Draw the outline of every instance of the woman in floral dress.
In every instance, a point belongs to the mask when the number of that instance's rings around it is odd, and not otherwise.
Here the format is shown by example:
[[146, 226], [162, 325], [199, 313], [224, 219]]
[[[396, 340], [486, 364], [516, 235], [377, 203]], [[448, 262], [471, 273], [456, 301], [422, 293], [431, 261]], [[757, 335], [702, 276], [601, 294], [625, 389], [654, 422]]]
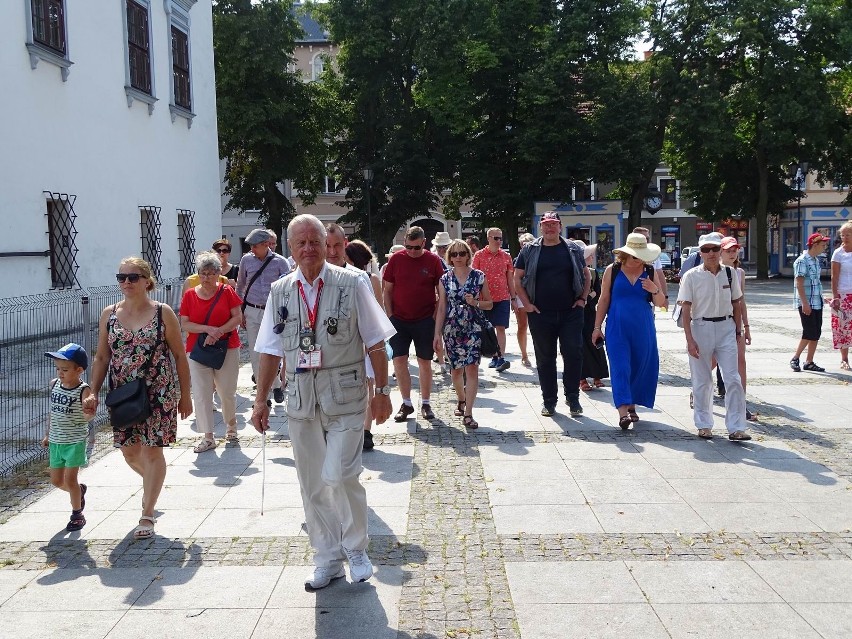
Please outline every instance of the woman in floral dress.
[[[192, 412], [189, 366], [183, 346], [179, 322], [172, 309], [151, 299], [148, 294], [156, 284], [150, 265], [139, 257], [130, 257], [122, 260], [117, 277], [124, 300], [104, 309], [100, 317], [98, 345], [92, 368], [92, 394], [86, 401], [87, 407], [96, 408], [100, 389], [109, 375], [109, 389], [136, 379], [142, 373], [149, 381], [148, 392], [152, 413], [148, 420], [125, 429], [114, 429], [114, 442], [121, 450], [128, 465], [141, 476], [143, 481], [142, 514], [133, 534], [136, 539], [152, 537], [154, 533], [156, 503], [165, 480], [166, 464], [163, 450], [176, 440], [177, 417], [186, 418]], [[177, 374], [170, 358], [174, 358]]]
[[463, 240], [455, 240], [448, 246], [446, 255], [451, 268], [442, 276], [436, 317], [434, 341], [436, 345], [443, 340], [450, 363], [452, 380], [457, 396], [457, 407], [455, 414], [463, 417], [463, 426], [473, 430], [479, 426], [471, 414], [478, 389], [478, 373], [480, 360], [481, 336], [480, 322], [484, 321], [484, 315], [475, 309], [489, 310], [493, 305], [483, 271], [470, 268], [472, 257], [471, 248]]

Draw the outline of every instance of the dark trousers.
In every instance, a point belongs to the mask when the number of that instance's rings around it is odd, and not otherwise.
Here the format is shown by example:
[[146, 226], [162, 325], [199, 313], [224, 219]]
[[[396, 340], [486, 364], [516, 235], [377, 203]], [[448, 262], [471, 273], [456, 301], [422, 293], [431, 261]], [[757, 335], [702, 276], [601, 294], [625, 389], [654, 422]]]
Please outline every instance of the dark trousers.
[[533, 342], [539, 379], [544, 404], [555, 405], [558, 400], [558, 389], [556, 373], [557, 342], [563, 363], [563, 383], [566, 396], [579, 393], [579, 384], [582, 368], [582, 334], [584, 322], [584, 312], [582, 307], [576, 307], [568, 311], [543, 311], [539, 313], [528, 313], [529, 327]]

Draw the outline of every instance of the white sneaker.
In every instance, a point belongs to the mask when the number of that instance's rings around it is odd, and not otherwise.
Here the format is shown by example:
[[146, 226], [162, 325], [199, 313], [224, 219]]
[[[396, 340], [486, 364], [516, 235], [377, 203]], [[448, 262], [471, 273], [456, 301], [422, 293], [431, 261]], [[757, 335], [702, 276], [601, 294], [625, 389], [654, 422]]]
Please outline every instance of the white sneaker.
[[345, 571], [341, 564], [324, 567], [316, 567], [312, 573], [305, 578], [305, 587], [315, 590], [323, 588], [329, 585], [331, 581], [345, 576]]
[[373, 567], [365, 550], [349, 550], [344, 547], [344, 551], [349, 561], [350, 573], [350, 579], [354, 582], [363, 582], [369, 579], [373, 574]]

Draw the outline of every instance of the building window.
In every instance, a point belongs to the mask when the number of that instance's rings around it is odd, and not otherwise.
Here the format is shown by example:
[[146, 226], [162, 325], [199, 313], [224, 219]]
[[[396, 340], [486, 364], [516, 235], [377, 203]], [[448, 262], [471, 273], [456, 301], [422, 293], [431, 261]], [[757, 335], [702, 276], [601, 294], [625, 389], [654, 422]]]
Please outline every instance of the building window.
[[34, 41], [51, 49], [64, 56], [66, 52], [64, 0], [31, 0], [33, 35]]
[[154, 276], [159, 279], [161, 267], [161, 252], [160, 217], [161, 207], [151, 206], [142, 206], [140, 210], [141, 242], [141, 248], [142, 256], [151, 266]]
[[662, 179], [659, 181], [662, 200], [663, 204], [669, 204], [676, 205], [678, 198], [677, 180], [673, 179]]
[[324, 70], [325, 54], [321, 53], [317, 53], [312, 59], [311, 68], [311, 76], [313, 82], [319, 80]]
[[51, 289], [71, 288], [76, 283], [78, 266], [76, 259], [77, 249], [75, 240], [77, 233], [75, 226], [76, 215], [73, 208], [77, 196], [44, 191], [47, 200], [46, 211], [50, 255]]
[[597, 199], [597, 195], [594, 181], [589, 181], [575, 184], [573, 196], [574, 201], [585, 201]]
[[150, 95], [152, 94], [152, 83], [150, 45], [149, 18], [148, 8], [132, 0], [127, 0], [127, 19], [128, 57], [130, 76], [130, 86], [137, 90]]
[[186, 277], [195, 272], [195, 266], [194, 262], [195, 252], [194, 221], [194, 216], [195, 212], [191, 210], [178, 209], [177, 215], [178, 227], [178, 242], [180, 262], [181, 277]]
[[191, 111], [190, 79], [189, 42], [187, 33], [173, 26], [171, 30], [172, 54], [174, 89], [174, 104]]
[[339, 186], [337, 175], [335, 175], [334, 163], [328, 160], [325, 164], [326, 170], [326, 174], [323, 178], [320, 189], [323, 194], [340, 194], [342, 191]]
[[29, 20], [32, 28], [27, 30], [26, 43], [30, 59], [31, 68], [36, 69], [39, 62], [43, 60], [54, 64], [60, 68], [61, 76], [63, 81], [67, 80], [70, 67], [73, 63], [68, 58], [65, 4], [64, 0], [30, 0], [25, 4]]

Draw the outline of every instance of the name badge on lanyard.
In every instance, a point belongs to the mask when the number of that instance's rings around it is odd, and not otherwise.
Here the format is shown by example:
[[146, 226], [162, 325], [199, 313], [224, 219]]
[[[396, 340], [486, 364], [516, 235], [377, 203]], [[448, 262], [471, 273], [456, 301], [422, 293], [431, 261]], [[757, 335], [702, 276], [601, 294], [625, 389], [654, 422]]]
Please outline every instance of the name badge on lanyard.
[[316, 342], [316, 335], [315, 331], [320, 300], [323, 287], [323, 283], [321, 279], [318, 285], [317, 294], [313, 309], [309, 307], [302, 283], [298, 281], [298, 287], [300, 296], [305, 306], [307, 317], [307, 322], [300, 333], [299, 340], [299, 350], [298, 354], [297, 367], [301, 369], [314, 369], [321, 368], [321, 351], [320, 347]]

